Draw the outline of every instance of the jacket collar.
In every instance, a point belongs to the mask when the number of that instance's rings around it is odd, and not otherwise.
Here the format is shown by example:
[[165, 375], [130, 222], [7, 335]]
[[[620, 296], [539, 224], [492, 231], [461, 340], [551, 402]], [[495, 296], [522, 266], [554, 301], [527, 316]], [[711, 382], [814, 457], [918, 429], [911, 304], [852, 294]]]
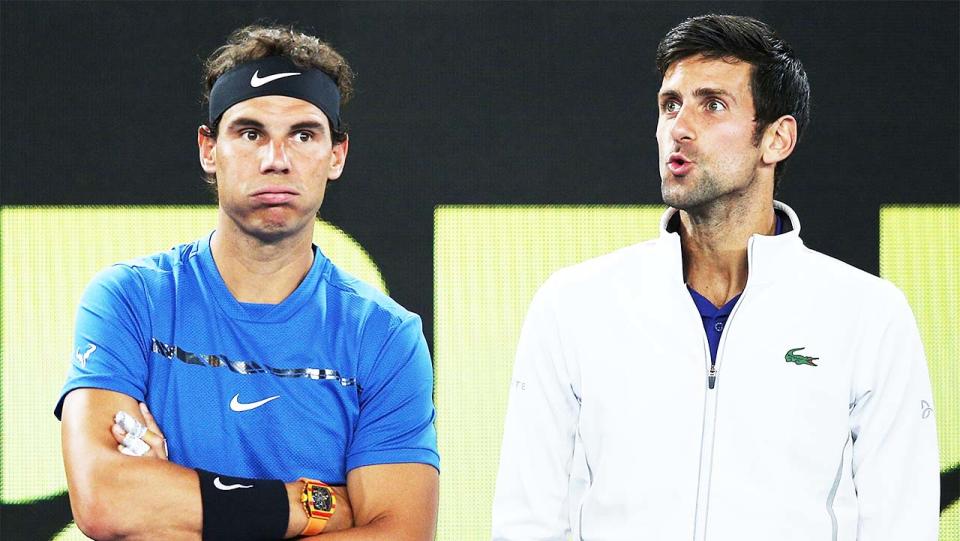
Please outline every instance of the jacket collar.
[[[794, 210], [782, 202], [774, 201], [774, 207], [786, 221], [783, 225], [783, 233], [773, 236], [753, 234], [748, 241], [748, 286], [773, 282], [795, 272], [797, 267], [791, 261], [804, 246], [800, 236], [801, 224]], [[660, 221], [660, 243], [668, 253], [668, 272], [682, 281], [682, 257], [680, 236], [678, 232], [679, 220], [679, 211], [671, 206], [663, 214]]]

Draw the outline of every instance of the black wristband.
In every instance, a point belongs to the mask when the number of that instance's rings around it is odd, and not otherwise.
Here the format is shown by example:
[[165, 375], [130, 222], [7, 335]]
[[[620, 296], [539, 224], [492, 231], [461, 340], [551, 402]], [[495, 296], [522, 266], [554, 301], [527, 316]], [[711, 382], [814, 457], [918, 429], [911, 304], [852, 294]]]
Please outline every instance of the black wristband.
[[208, 541], [230, 540], [243, 541], [272, 541], [284, 538], [289, 521], [289, 507], [285, 485], [282, 481], [276, 480], [248, 479], [221, 475], [198, 469], [202, 506], [202, 539]]

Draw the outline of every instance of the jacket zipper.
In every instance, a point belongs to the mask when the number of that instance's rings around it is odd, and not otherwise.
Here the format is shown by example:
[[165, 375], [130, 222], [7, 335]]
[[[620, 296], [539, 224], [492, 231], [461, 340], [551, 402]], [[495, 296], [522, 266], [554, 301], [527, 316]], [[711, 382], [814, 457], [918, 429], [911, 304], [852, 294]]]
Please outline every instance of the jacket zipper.
[[[724, 327], [718, 347], [717, 355], [715, 360], [711, 360], [708, 341], [705, 333], [703, 341], [706, 360], [708, 364], [707, 375], [707, 385], [705, 391], [705, 407], [701, 442], [700, 465], [695, 516], [694, 541], [705, 541], [713, 458], [717, 400], [718, 391], [716, 387], [720, 363], [722, 359], [730, 327], [737, 312], [744, 301], [750, 283], [748, 274], [748, 279], [738, 301], [731, 312]], [[752, 249], [753, 239], [748, 240], [748, 271], [752, 266]]]

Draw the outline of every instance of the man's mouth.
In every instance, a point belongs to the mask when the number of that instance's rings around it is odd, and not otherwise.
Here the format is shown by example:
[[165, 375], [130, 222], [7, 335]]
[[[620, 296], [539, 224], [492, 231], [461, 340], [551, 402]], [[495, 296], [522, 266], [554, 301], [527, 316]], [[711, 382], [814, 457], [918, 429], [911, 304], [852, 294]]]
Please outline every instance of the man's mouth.
[[269, 186], [258, 190], [251, 194], [251, 197], [260, 203], [266, 205], [280, 205], [288, 203], [300, 194], [297, 191], [291, 188], [280, 186]]
[[671, 173], [672, 173], [676, 176], [684, 176], [693, 168], [693, 162], [689, 161], [683, 154], [675, 153], [670, 155], [667, 161], [667, 166]]

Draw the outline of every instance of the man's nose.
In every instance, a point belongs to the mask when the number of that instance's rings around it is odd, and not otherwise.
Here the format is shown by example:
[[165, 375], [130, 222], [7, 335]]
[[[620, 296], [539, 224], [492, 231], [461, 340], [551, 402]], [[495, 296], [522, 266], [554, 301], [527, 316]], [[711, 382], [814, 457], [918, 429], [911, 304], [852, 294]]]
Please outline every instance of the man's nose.
[[692, 116], [695, 111], [689, 110], [687, 106], [682, 106], [674, 118], [670, 131], [671, 135], [674, 141], [679, 142], [687, 140], [692, 140], [696, 138], [696, 134]]
[[286, 151], [285, 141], [272, 141], [262, 149], [261, 169], [260, 170], [262, 174], [275, 173], [288, 173], [290, 169], [290, 163]]

